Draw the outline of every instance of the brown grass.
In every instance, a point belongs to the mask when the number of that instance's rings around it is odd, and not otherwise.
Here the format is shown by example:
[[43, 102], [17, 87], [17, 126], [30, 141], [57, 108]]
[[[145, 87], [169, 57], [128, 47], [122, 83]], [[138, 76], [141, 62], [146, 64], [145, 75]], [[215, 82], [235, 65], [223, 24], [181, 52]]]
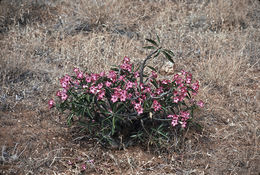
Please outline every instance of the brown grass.
[[[85, 1], [81, 0], [71, 1], [67, 0], [55, 1], [42, 0], [32, 1], [17, 1], [1, 0], [0, 5], [0, 120], [0, 144], [2, 151], [0, 158], [0, 174], [126, 174], [260, 174], [260, 151], [259, 147], [260, 135], [260, 97], [259, 93], [260, 71], [260, 3], [256, 0], [220, 0], [216, 1], [202, 0], [192, 0], [188, 1], [172, 0], [158, 1], [139, 0], [127, 1], [101, 0]], [[158, 34], [165, 47], [173, 50], [175, 54], [175, 72], [184, 69], [192, 72], [196, 79], [200, 80], [201, 88], [199, 97], [206, 102], [205, 108], [196, 114], [196, 121], [203, 125], [202, 133], [192, 132], [185, 137], [186, 142], [179, 151], [157, 155], [145, 151], [138, 147], [131, 147], [124, 150], [105, 150], [86, 136], [77, 134], [77, 128], [66, 127], [65, 116], [47, 109], [47, 101], [54, 96], [58, 83], [58, 78], [67, 73], [71, 73], [74, 66], [87, 69], [91, 72], [98, 72], [109, 69], [111, 65], [119, 63], [124, 56], [128, 56], [138, 63], [149, 53], [141, 48], [145, 45], [145, 38], [153, 37]], [[168, 64], [160, 58], [150, 63], [160, 68]], [[86, 163], [87, 170], [82, 171], [82, 163]]]

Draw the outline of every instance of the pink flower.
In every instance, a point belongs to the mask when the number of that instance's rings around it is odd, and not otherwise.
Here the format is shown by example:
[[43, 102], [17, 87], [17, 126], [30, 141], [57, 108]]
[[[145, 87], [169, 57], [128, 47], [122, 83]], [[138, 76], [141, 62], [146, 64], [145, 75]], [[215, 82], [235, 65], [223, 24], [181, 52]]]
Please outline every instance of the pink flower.
[[88, 75], [86, 75], [85, 79], [87, 83], [90, 83], [91, 81], [91, 77]]
[[144, 93], [150, 93], [151, 92], [151, 88], [150, 87], [146, 87], [144, 91]]
[[126, 70], [130, 72], [131, 72], [132, 65], [127, 63], [123, 63], [120, 67], [121, 69]]
[[126, 57], [124, 57], [124, 63], [129, 63], [130, 62], [130, 58]]
[[97, 74], [91, 74], [91, 80], [96, 81], [99, 77], [99, 75]]
[[187, 77], [186, 79], [186, 83], [189, 84], [191, 83], [192, 79]]
[[61, 98], [64, 102], [68, 97], [68, 95], [66, 93], [63, 93], [61, 94]]
[[153, 71], [152, 70], [152, 74], [151, 78], [157, 78], [157, 73]]
[[186, 75], [188, 73], [186, 71], [182, 70], [181, 71], [182, 75]]
[[177, 98], [179, 98], [179, 101], [183, 101], [185, 97], [182, 95], [181, 95]]
[[137, 111], [139, 115], [143, 113], [143, 108], [141, 107], [137, 109]]
[[188, 122], [184, 121], [181, 123], [182, 128], [185, 128], [187, 123]]
[[179, 79], [178, 77], [175, 81], [176, 84], [182, 87], [183, 85], [182, 81], [183, 83], [183, 79], [179, 77]]
[[173, 101], [175, 102], [173, 103], [178, 103], [179, 102], [179, 98], [178, 97], [174, 97]]
[[61, 97], [62, 94], [61, 91], [57, 91], [56, 96]]
[[179, 117], [179, 116], [175, 114], [173, 115], [168, 115], [168, 118], [172, 118], [177, 120]]
[[126, 90], [127, 90], [133, 87], [133, 83], [129, 81], [126, 83]]
[[173, 93], [174, 96], [177, 96], [178, 95], [178, 91], [174, 90]]
[[82, 164], [82, 170], [86, 170], [86, 164]]
[[83, 72], [78, 72], [77, 75], [78, 80], [79, 79], [83, 79], [84, 75], [83, 77]]
[[79, 70], [79, 68], [74, 68], [74, 70], [73, 71], [77, 74]]
[[62, 89], [61, 93], [67, 93], [67, 90], [66, 89]]
[[94, 159], [92, 159], [87, 161], [90, 163], [93, 163], [94, 161]]
[[168, 85], [167, 84], [170, 82], [167, 80], [162, 80], [162, 84]]
[[99, 90], [103, 87], [103, 83], [99, 83], [97, 87]]
[[139, 77], [139, 72], [137, 70], [134, 74], [134, 77], [137, 78]]
[[143, 113], [143, 109], [141, 105], [141, 102], [137, 103], [136, 102], [134, 108], [135, 108], [138, 114], [142, 114]]
[[173, 117], [173, 115], [169, 115], [166, 117], [171, 118]]
[[122, 90], [120, 93], [120, 101], [126, 101], [127, 95], [127, 91], [126, 90]]
[[159, 95], [162, 93], [163, 93], [163, 88], [162, 87], [158, 87], [160, 88], [156, 89], [156, 94]]
[[64, 81], [69, 82], [71, 79], [72, 78], [68, 75], [65, 75], [64, 77]]
[[76, 80], [72, 82], [74, 83], [73, 84], [77, 86], [81, 83], [77, 80]]
[[91, 86], [90, 88], [90, 92], [93, 94], [95, 94], [97, 92], [97, 88], [95, 86]]
[[173, 115], [168, 115], [168, 118], [172, 118], [172, 122], [171, 123], [173, 127], [177, 125], [178, 124], [178, 120], [179, 116], [175, 114]]
[[137, 88], [138, 84], [137, 79], [134, 83], [134, 84]]
[[161, 107], [160, 103], [156, 100], [155, 101], [154, 99], [153, 104], [154, 111], [157, 111], [161, 109]]
[[177, 80], [179, 78], [179, 74], [175, 74], [173, 80]]
[[145, 87], [143, 83], [141, 83], [140, 86], [140, 87], [142, 91]]
[[199, 83], [200, 82], [196, 81], [197, 82], [192, 84], [192, 88], [194, 91], [198, 91], [199, 87]]
[[146, 97], [147, 98], [145, 94], [142, 94], [140, 100], [142, 103], [145, 99], [146, 101]]
[[129, 99], [133, 96], [130, 92], [128, 95], [127, 95], [128, 100]]
[[128, 63], [130, 63], [130, 58], [126, 57], [124, 57], [123, 63], [120, 67], [121, 69], [126, 70], [130, 72], [131, 72], [132, 65]]
[[187, 93], [187, 88], [185, 87], [181, 87], [181, 92], [183, 93]]
[[67, 88], [69, 87], [68, 82], [64, 81], [61, 81], [61, 84], [62, 88], [68, 89]]
[[118, 96], [116, 95], [112, 95], [111, 100], [114, 104], [118, 99]]
[[192, 79], [192, 74], [188, 73], [186, 77], [186, 83], [189, 84], [191, 83]]
[[197, 103], [197, 105], [201, 107], [202, 109], [204, 106], [204, 102], [201, 100], [200, 99]]
[[118, 80], [121, 81], [126, 77], [121, 75]]
[[101, 90], [98, 95], [98, 100], [102, 100], [104, 98], [105, 92], [104, 90]]
[[173, 127], [177, 125], [178, 123], [178, 121], [174, 119], [173, 119], [171, 123]]
[[107, 77], [113, 82], [115, 82], [117, 78], [116, 72], [114, 71], [110, 71]]
[[107, 86], [105, 87], [110, 87], [112, 83], [108, 81], [106, 81], [105, 85]]
[[105, 72], [104, 71], [100, 73], [100, 76], [103, 77], [105, 76]]
[[191, 115], [189, 113], [185, 111], [181, 111], [180, 113], [181, 117], [185, 120], [189, 119], [189, 115]]
[[50, 101], [49, 99], [48, 106], [49, 104], [49, 109], [53, 108], [55, 103], [53, 99], [51, 99]]

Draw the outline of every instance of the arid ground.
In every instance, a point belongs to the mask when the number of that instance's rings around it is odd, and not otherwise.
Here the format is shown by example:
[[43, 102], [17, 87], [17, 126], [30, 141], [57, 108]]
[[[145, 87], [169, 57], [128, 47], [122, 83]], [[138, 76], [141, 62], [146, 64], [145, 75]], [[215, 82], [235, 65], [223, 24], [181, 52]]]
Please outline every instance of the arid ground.
[[[0, 174], [150, 174], [168, 174], [187, 175], [191, 174], [228, 175], [258, 175], [260, 171], [260, 18], [260, 0], [254, 0], [70, 0], [0, 0], [0, 154]], [[54, 98], [59, 84], [59, 78], [67, 73], [72, 74], [74, 66], [97, 73], [109, 69], [111, 65], [118, 64], [126, 55], [137, 63], [148, 55], [149, 51], [142, 49], [146, 45], [145, 38], [155, 38], [156, 34], [160, 37], [163, 47], [170, 49], [176, 54], [173, 58], [176, 64], [172, 67], [160, 57], [152, 63], [164, 77], [183, 69], [191, 72], [201, 85], [198, 97], [205, 102], [205, 107], [196, 112], [194, 120], [204, 127], [201, 132], [189, 130], [183, 139], [183, 144], [173, 151], [164, 152], [159, 150], [154, 152], [148, 150], [140, 146], [134, 146], [119, 150], [104, 148], [93, 139], [79, 132], [77, 126], [68, 127], [66, 123], [66, 114], [62, 114], [57, 111], [48, 109], [48, 99]]]

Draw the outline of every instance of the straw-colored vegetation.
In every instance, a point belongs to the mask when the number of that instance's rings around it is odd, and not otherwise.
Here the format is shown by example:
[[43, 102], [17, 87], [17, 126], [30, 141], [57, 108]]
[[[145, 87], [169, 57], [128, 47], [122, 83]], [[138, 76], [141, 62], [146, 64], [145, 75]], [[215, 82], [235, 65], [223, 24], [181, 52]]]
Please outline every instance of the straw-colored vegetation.
[[[120, 0], [54, 0], [0, 0], [0, 7], [0, 148], [0, 174], [139, 174], [260, 174], [260, 95], [259, 91], [260, 69], [260, 2], [256, 0]], [[66, 116], [53, 111], [49, 111], [47, 103], [50, 98], [54, 97], [59, 78], [66, 73], [72, 73], [74, 66], [93, 72], [98, 72], [109, 69], [111, 65], [118, 64], [124, 56], [128, 56], [137, 63], [146, 57], [148, 52], [141, 47], [145, 46], [145, 38], [153, 38], [157, 33], [165, 47], [171, 49], [175, 54], [174, 59], [176, 63], [170, 70], [177, 72], [183, 69], [191, 72], [200, 81], [201, 89], [198, 97], [205, 101], [206, 105], [202, 110], [197, 111], [195, 120], [203, 126], [203, 131], [189, 131], [182, 143], [175, 151], [155, 153], [149, 152], [141, 147], [130, 147], [123, 150], [108, 150], [103, 148], [93, 140], [82, 133], [78, 135], [78, 128], [66, 126]], [[157, 67], [163, 76], [167, 76], [164, 70], [168, 64], [160, 58], [151, 63]]]

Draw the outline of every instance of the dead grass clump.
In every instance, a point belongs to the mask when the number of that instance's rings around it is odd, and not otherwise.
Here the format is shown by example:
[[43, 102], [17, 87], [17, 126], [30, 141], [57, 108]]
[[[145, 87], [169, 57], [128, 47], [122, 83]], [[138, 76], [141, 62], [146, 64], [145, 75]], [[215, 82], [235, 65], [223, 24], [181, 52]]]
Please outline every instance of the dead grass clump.
[[229, 1], [219, 0], [221, 1], [211, 1], [205, 9], [211, 22], [210, 25], [210, 30], [215, 31], [221, 31], [226, 30], [230, 31], [236, 29], [241, 30], [239, 29], [244, 29], [248, 27], [248, 22], [249, 22], [246, 18], [246, 16], [250, 10], [251, 6], [252, 6], [251, 1], [247, 0]]
[[44, 1], [23, 1], [25, 0], [18, 1], [14, 1], [4, 0], [0, 2], [0, 12], [1, 16], [0, 25], [0, 33], [6, 32], [10, 29], [12, 25], [17, 25], [21, 27], [23, 26], [36, 24], [40, 24], [44, 22], [45, 25], [49, 25], [47, 21], [52, 21], [56, 16], [55, 12], [56, 13], [57, 9], [55, 7], [51, 6]]

